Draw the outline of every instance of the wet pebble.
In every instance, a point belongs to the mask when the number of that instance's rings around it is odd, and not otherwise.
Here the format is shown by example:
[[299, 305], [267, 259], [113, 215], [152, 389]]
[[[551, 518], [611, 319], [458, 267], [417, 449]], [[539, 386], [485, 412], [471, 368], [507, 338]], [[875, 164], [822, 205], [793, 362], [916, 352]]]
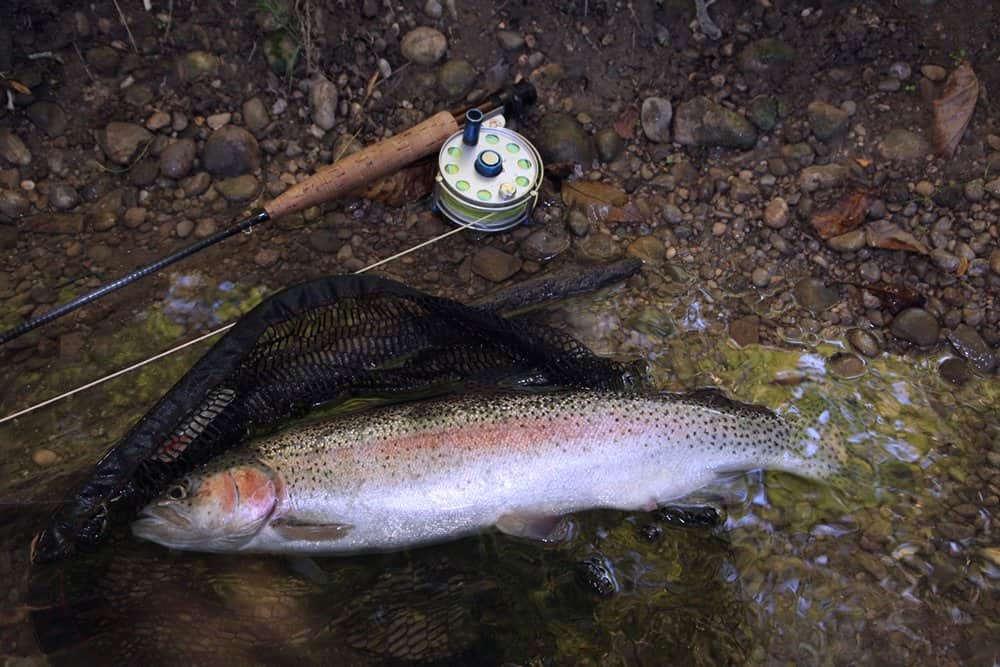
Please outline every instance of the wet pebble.
[[936, 318], [925, 310], [921, 308], [907, 308], [898, 314], [893, 320], [890, 329], [893, 335], [900, 339], [925, 347], [936, 343], [941, 328]]
[[423, 10], [425, 15], [433, 19], [440, 19], [443, 13], [443, 7], [440, 0], [427, 0], [424, 5]]
[[120, 54], [114, 49], [108, 46], [97, 46], [86, 51], [85, 58], [91, 70], [100, 76], [111, 77], [116, 76], [121, 59]]
[[597, 132], [594, 139], [598, 156], [601, 161], [607, 163], [611, 162], [617, 158], [625, 147], [625, 142], [617, 132], [611, 128], [606, 128]]
[[336, 123], [338, 100], [338, 94], [337, 87], [324, 76], [317, 74], [311, 81], [309, 95], [312, 122], [325, 131], [332, 129]]
[[829, 363], [832, 371], [841, 377], [850, 378], [858, 377], [864, 373], [865, 369], [865, 362], [856, 355], [840, 353], [835, 355], [831, 358]]
[[676, 110], [674, 128], [674, 139], [682, 145], [708, 147], [714, 146], [746, 150], [752, 148], [757, 142], [757, 133], [752, 124], [739, 114], [722, 106], [706, 97], [697, 97], [679, 104]]
[[996, 199], [1000, 199], [1000, 178], [997, 178], [990, 181], [984, 185], [984, 190]]
[[867, 357], [875, 357], [881, 353], [881, 347], [877, 338], [869, 332], [856, 328], [848, 332], [848, 340], [854, 348]]
[[843, 165], [833, 164], [810, 166], [802, 170], [798, 180], [801, 191], [805, 193], [811, 193], [821, 189], [831, 189], [839, 186], [849, 177], [849, 171]]
[[828, 141], [846, 133], [849, 121], [849, 116], [847, 112], [837, 107], [821, 101], [815, 101], [809, 104], [807, 111], [809, 123], [813, 133], [817, 138], [823, 141]]
[[198, 221], [194, 228], [194, 234], [196, 238], [205, 238], [215, 233], [218, 229], [217, 223], [212, 219], [203, 219]]
[[342, 242], [335, 231], [331, 229], [320, 229], [314, 231], [307, 237], [310, 245], [313, 249], [326, 254], [333, 254], [337, 252], [342, 244]]
[[527, 259], [537, 261], [546, 261], [560, 254], [569, 248], [571, 242], [568, 234], [560, 229], [540, 229], [531, 233], [520, 244], [520, 254]]
[[945, 539], [955, 541], [962, 541], [970, 539], [975, 536], [975, 529], [972, 525], [950, 522], [936, 523], [935, 530], [936, 533]]
[[422, 26], [409, 31], [401, 40], [400, 49], [404, 58], [418, 65], [431, 65], [439, 61], [443, 56], [447, 48], [447, 40], [444, 34], [437, 30], [432, 28]]
[[763, 267], [756, 267], [751, 273], [751, 281], [756, 287], [761, 288], [767, 287], [770, 282], [771, 275], [769, 270]]
[[43, 448], [35, 450], [32, 454], [32, 459], [35, 464], [41, 467], [46, 467], [58, 462], [58, 456], [53, 450]]
[[38, 101], [29, 106], [26, 110], [26, 114], [33, 124], [51, 137], [61, 136], [67, 128], [67, 115], [59, 104], [49, 101]]
[[947, 75], [947, 70], [941, 66], [935, 65], [923, 65], [920, 69], [922, 75], [928, 79], [935, 82], [943, 81]]
[[584, 237], [589, 233], [591, 224], [585, 213], [577, 209], [571, 209], [567, 217], [567, 226], [572, 233], [578, 237]]
[[130, 207], [125, 212], [123, 216], [123, 221], [126, 227], [132, 229], [139, 227], [145, 222], [147, 215], [147, 210], [142, 207]]
[[193, 166], [197, 151], [197, 146], [192, 139], [185, 138], [177, 141], [166, 147], [160, 154], [159, 169], [167, 178], [178, 179], [187, 176]]
[[171, 118], [170, 114], [164, 111], [156, 111], [146, 120], [146, 128], [154, 132], [167, 127], [171, 124]]
[[769, 227], [777, 229], [783, 228], [787, 225], [789, 218], [789, 207], [785, 199], [778, 197], [774, 197], [768, 204], [764, 212], [764, 222]]
[[17, 191], [13, 190], [0, 189], [0, 214], [9, 218], [17, 218], [23, 215], [29, 211], [32, 203], [24, 195]]
[[63, 211], [73, 209], [79, 202], [79, 196], [76, 190], [71, 185], [64, 183], [59, 183], [54, 185], [50, 188], [49, 199], [50, 204], [55, 208]]
[[18, 136], [8, 129], [4, 128], [0, 130], [0, 159], [17, 166], [28, 166], [31, 162], [32, 156], [26, 145]]
[[474, 273], [493, 282], [501, 282], [513, 276], [521, 267], [521, 260], [499, 249], [488, 246], [480, 250], [473, 256], [471, 267]]
[[671, 102], [663, 97], [647, 97], [642, 103], [640, 119], [643, 131], [647, 139], [655, 143], [666, 143], [671, 141], [671, 123], [673, 115], [673, 108]]
[[469, 61], [462, 59], [452, 59], [444, 63], [439, 69], [437, 75], [437, 83], [441, 91], [447, 99], [456, 99], [463, 96], [471, 89], [477, 77], [477, 72]]
[[582, 256], [586, 259], [592, 261], [607, 261], [616, 259], [622, 255], [622, 249], [609, 234], [603, 233], [594, 233], [579, 241], [577, 246]]
[[192, 81], [197, 79], [214, 76], [218, 71], [220, 64], [219, 58], [211, 53], [200, 50], [195, 50], [182, 55], [176, 62], [175, 68], [178, 76], [182, 82]]
[[251, 174], [244, 175], [221, 180], [215, 184], [215, 188], [229, 201], [234, 202], [246, 201], [252, 199], [258, 192], [258, 183], [256, 178]]
[[254, 134], [258, 136], [265, 130], [270, 123], [270, 117], [266, 106], [260, 97], [254, 97], [243, 103], [242, 108], [243, 121], [249, 130]]
[[577, 579], [584, 587], [596, 593], [601, 597], [610, 597], [618, 591], [618, 585], [611, 564], [604, 558], [597, 556], [593, 556], [576, 563]]
[[732, 321], [729, 326], [729, 335], [738, 345], [743, 346], [758, 344], [760, 340], [759, 330], [760, 326], [760, 318], [757, 316], [746, 316]]
[[775, 38], [765, 38], [750, 43], [742, 51], [739, 58], [740, 66], [745, 72], [771, 76], [781, 74], [795, 59], [795, 51], [790, 45], [783, 41]]
[[153, 136], [146, 128], [133, 123], [111, 122], [98, 134], [98, 141], [107, 158], [118, 165], [126, 165], [130, 164], [139, 151], [147, 146]]
[[264, 268], [274, 265], [280, 258], [280, 251], [274, 248], [263, 248], [256, 253], [254, 257], [254, 261], [257, 266]]
[[762, 132], [769, 132], [777, 125], [778, 119], [778, 105], [775, 99], [769, 96], [760, 95], [751, 100], [748, 115], [749, 120]]
[[663, 242], [657, 237], [650, 235], [639, 237], [639, 238], [630, 243], [627, 249], [627, 254], [637, 258], [648, 264], [655, 266], [661, 265], [665, 257], [666, 249]]
[[260, 148], [256, 139], [252, 134], [242, 127], [228, 125], [214, 132], [206, 142], [203, 153], [203, 160], [205, 167], [210, 173], [226, 176], [236, 176], [257, 170], [260, 165]]
[[856, 229], [851, 231], [831, 238], [827, 240], [827, 244], [830, 248], [839, 252], [854, 252], [863, 248], [866, 244], [866, 236], [864, 230], [860, 229]]
[[539, 124], [539, 133], [535, 138], [536, 146], [543, 160], [549, 163], [568, 162], [575, 162], [589, 165], [594, 158], [595, 151], [591, 137], [585, 131], [576, 119], [566, 113], [552, 113], [544, 115]]
[[960, 324], [947, 334], [948, 340], [957, 352], [977, 369], [985, 373], [991, 372], [996, 366], [996, 359], [991, 349], [976, 330], [966, 324]]
[[814, 312], [818, 312], [828, 309], [840, 301], [838, 290], [826, 286], [823, 281], [815, 278], [804, 278], [797, 283], [794, 289], [794, 293], [797, 301], [800, 305]]
[[996, 248], [990, 253], [989, 263], [990, 269], [995, 275], [1000, 275], [1000, 248]]
[[921, 136], [909, 130], [901, 128], [896, 128], [889, 131], [885, 137], [880, 141], [877, 147], [879, 153], [884, 159], [888, 160], [905, 162], [923, 159], [930, 151], [930, 143]]
[[177, 223], [175, 230], [176, 235], [180, 238], [186, 238], [191, 234], [194, 228], [194, 221], [184, 219]]
[[522, 35], [514, 31], [508, 30], [499, 30], [496, 35], [499, 44], [502, 49], [510, 52], [519, 50], [523, 48], [525, 41]]

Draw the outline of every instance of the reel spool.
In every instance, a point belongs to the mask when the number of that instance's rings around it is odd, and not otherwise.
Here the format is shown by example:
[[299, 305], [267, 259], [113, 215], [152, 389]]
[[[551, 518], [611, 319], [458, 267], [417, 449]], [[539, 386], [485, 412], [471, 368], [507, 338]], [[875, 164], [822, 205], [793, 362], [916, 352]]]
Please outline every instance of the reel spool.
[[446, 140], [439, 153], [433, 205], [449, 220], [485, 232], [499, 232], [512, 228], [528, 219], [537, 201], [543, 174], [543, 166], [538, 152], [524, 136], [503, 127], [483, 126], [484, 114], [474, 109], [467, 111], [465, 128]]

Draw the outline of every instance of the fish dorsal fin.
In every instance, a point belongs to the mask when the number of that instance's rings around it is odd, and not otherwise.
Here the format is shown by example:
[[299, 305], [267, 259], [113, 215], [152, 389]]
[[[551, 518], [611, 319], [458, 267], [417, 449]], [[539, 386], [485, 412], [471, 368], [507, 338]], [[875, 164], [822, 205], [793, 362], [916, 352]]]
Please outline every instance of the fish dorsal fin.
[[572, 531], [572, 522], [563, 516], [512, 512], [502, 514], [496, 522], [497, 529], [508, 535], [549, 543], [566, 542], [571, 537]]
[[353, 528], [351, 524], [329, 523], [312, 523], [292, 517], [273, 519], [269, 525], [277, 534], [286, 539], [291, 540], [320, 541], [333, 541], [341, 539], [349, 533]]

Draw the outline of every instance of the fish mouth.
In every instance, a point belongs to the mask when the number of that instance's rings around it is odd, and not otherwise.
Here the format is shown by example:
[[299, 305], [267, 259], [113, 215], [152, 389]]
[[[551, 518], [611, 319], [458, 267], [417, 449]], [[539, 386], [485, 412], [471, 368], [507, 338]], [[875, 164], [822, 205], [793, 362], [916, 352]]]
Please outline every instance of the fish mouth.
[[133, 522], [131, 528], [134, 535], [148, 539], [157, 540], [162, 534], [165, 528], [172, 532], [176, 530], [187, 530], [191, 528], [191, 521], [169, 506], [159, 505], [144, 508], [140, 513], [138, 519]]

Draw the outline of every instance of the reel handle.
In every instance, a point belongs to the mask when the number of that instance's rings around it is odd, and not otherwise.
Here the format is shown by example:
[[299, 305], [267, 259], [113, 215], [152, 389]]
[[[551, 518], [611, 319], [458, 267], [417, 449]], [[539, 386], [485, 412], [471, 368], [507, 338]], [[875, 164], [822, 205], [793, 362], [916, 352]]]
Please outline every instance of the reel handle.
[[290, 188], [263, 206], [271, 219], [302, 211], [310, 207], [345, 195], [390, 174], [419, 159], [437, 152], [445, 141], [460, 129], [458, 123], [450, 112], [442, 111], [397, 135], [391, 137], [322, 168], [306, 180]]

